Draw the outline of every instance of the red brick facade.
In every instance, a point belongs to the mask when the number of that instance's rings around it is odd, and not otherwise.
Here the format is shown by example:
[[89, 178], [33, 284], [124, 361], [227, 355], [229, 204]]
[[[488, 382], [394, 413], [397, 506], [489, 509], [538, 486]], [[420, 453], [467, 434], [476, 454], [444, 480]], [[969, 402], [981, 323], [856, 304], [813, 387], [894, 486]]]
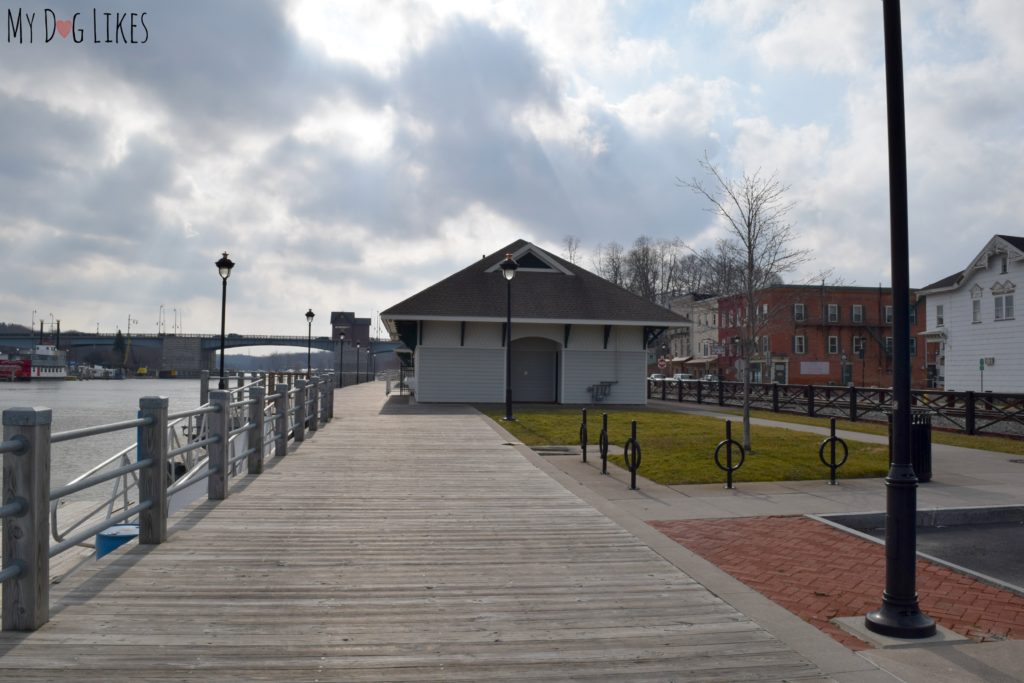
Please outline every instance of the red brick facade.
[[[795, 384], [827, 384], [888, 387], [892, 385], [892, 369], [891, 290], [882, 288], [782, 285], [759, 291], [757, 299], [758, 326], [753, 369], [753, 381]], [[720, 373], [724, 380], [738, 380], [742, 377], [736, 368], [740, 353], [736, 339], [741, 333], [740, 323], [744, 318], [741, 298], [723, 298], [719, 300]], [[912, 387], [923, 388], [927, 385], [924, 342], [917, 336], [925, 326], [923, 305], [918, 309], [916, 295], [911, 293], [911, 347]]]

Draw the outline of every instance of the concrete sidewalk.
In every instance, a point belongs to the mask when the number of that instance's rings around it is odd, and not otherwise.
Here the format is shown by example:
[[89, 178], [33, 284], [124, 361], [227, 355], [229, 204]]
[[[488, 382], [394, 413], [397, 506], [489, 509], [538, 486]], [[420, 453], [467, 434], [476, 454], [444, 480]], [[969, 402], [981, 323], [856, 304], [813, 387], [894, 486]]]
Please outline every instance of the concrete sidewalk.
[[[839, 486], [829, 486], [826, 479], [805, 482], [743, 483], [741, 470], [732, 491], [722, 485], [662, 486], [641, 478], [638, 491], [628, 490], [628, 473], [614, 466], [603, 476], [592, 448], [589, 463], [582, 463], [579, 454], [542, 456], [519, 446], [537, 466], [643, 540], [671, 562], [839, 680], [972, 681], [1023, 681], [1024, 642], [1011, 639], [1024, 637], [1024, 598], [996, 589], [927, 562], [920, 562], [918, 588], [923, 610], [942, 625], [975, 639], [964, 644], [877, 649], [840, 631], [824, 616], [860, 616], [880, 605], [884, 581], [884, 548], [804, 517], [809, 514], [885, 511], [886, 490], [883, 479], [840, 480]], [[933, 448], [933, 480], [918, 488], [918, 509], [1024, 505], [1024, 465], [1013, 462], [1017, 456], [935, 444]], [[736, 417], [711, 410], [670, 404], [662, 409], [727, 418]], [[822, 428], [756, 419], [755, 423], [825, 434]], [[842, 437], [869, 442], [886, 442], [883, 436], [840, 431]], [[874, 664], [879, 670], [853, 670], [853, 659]]]

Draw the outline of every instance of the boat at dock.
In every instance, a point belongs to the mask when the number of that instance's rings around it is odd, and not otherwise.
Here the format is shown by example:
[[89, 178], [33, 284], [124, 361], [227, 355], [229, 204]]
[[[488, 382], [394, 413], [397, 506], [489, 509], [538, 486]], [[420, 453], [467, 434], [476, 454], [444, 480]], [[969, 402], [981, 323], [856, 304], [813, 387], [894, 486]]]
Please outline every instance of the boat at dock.
[[0, 381], [57, 380], [67, 379], [68, 369], [65, 352], [59, 350], [56, 346], [45, 344], [36, 344], [31, 351], [26, 352], [20, 351], [0, 358]]

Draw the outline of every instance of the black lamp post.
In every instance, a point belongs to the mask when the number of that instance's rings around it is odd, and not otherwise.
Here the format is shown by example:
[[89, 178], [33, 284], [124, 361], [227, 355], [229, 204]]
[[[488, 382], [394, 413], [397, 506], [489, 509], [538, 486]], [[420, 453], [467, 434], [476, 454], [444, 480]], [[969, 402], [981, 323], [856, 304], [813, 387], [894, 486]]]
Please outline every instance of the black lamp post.
[[314, 312], [310, 308], [305, 315], [308, 325], [307, 348], [307, 379], [311, 378], [311, 325], [315, 316]]
[[359, 369], [359, 359], [361, 347], [361, 342], [356, 342], [356, 367], [355, 372], [356, 384], [360, 384]]
[[344, 387], [344, 369], [343, 358], [345, 333], [340, 331], [339, 336], [340, 347], [339, 345], [339, 388]]
[[372, 347], [368, 345], [366, 352], [367, 358], [365, 368], [366, 375], [365, 378], [367, 382], [372, 381], [372, 376], [370, 372], [370, 367], [372, 351]]
[[221, 321], [220, 344], [220, 367], [218, 388], [222, 390], [226, 389], [225, 372], [225, 337], [226, 293], [227, 281], [235, 264], [228, 257], [226, 250], [215, 264], [222, 279], [222, 300]]
[[883, 0], [890, 194], [890, 223], [893, 323], [892, 457], [886, 483], [887, 500], [886, 523], [886, 581], [880, 608], [866, 615], [865, 624], [869, 630], [886, 636], [902, 638], [924, 638], [936, 634], [936, 623], [920, 610], [916, 590], [916, 492], [918, 481], [912, 466], [910, 450], [911, 398], [910, 383], [909, 264], [907, 175], [900, 9], [899, 0]]
[[500, 267], [507, 284], [507, 312], [505, 342], [506, 354], [506, 384], [505, 393], [506, 413], [505, 420], [510, 421], [514, 420], [512, 409], [511, 376], [511, 353], [510, 349], [511, 341], [511, 283], [518, 268], [518, 264], [509, 252]]

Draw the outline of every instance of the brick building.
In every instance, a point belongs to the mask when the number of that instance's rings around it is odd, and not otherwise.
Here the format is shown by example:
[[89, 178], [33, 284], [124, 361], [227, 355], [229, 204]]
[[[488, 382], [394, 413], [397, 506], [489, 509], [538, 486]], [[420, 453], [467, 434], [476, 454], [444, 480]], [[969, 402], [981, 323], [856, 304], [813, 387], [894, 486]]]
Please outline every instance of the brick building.
[[[779, 285], [758, 292], [756, 312], [759, 321], [755, 335], [756, 354], [752, 363], [752, 381], [797, 384], [827, 384], [888, 387], [892, 385], [892, 297], [889, 288], [833, 286]], [[724, 380], [738, 380], [743, 378], [738, 370], [740, 355], [738, 340], [745, 314], [741, 297], [724, 297], [719, 300], [719, 373]], [[924, 310], [918, 312], [916, 293], [911, 292], [911, 379], [913, 388], [924, 388], [927, 383], [923, 343], [917, 337], [924, 329]]]

